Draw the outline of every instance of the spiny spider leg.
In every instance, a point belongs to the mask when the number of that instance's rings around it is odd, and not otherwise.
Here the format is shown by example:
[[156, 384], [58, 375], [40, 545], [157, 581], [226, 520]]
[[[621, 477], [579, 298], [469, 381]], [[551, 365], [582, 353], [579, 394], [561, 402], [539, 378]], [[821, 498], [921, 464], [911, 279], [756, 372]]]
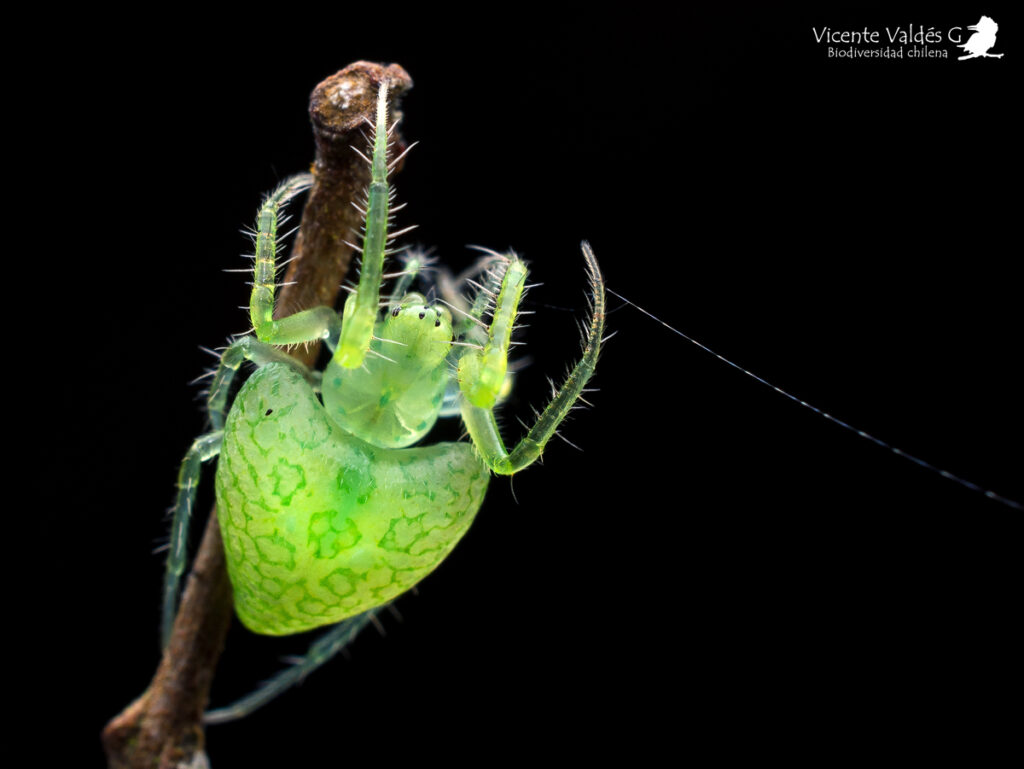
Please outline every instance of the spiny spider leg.
[[402, 300], [408, 293], [413, 282], [431, 261], [420, 251], [411, 251], [402, 257], [403, 269], [397, 276], [397, 280], [389, 297], [387, 308], [390, 312], [400, 305]]
[[523, 439], [509, 452], [506, 448], [497, 426], [492, 409], [505, 371], [509, 338], [526, 277], [525, 267], [514, 256], [510, 261], [496, 298], [487, 341], [482, 352], [471, 350], [464, 353], [459, 363], [459, 379], [464, 399], [462, 403], [463, 420], [482, 458], [492, 471], [499, 474], [512, 474], [526, 467], [540, 457], [546, 444], [581, 395], [596, 366], [603, 334], [606, 301], [604, 282], [596, 259], [588, 243], [584, 241], [581, 246], [587, 264], [593, 303], [591, 317], [585, 338], [583, 355]]
[[380, 285], [382, 280], [384, 259], [390, 241], [400, 233], [388, 234], [389, 207], [391, 200], [391, 189], [387, 181], [389, 172], [387, 156], [388, 140], [387, 111], [387, 83], [382, 83], [378, 95], [371, 164], [371, 180], [367, 193], [364, 231], [358, 288], [355, 293], [349, 295], [344, 305], [340, 338], [332, 360], [345, 368], [359, 368], [363, 363], [369, 350], [380, 307]]
[[318, 372], [312, 372], [305, 365], [281, 350], [269, 344], [265, 344], [250, 336], [245, 336], [233, 342], [222, 355], [210, 389], [207, 407], [211, 423], [215, 430], [223, 429], [227, 406], [227, 400], [233, 380], [243, 360], [247, 360], [259, 366], [274, 362], [286, 364], [302, 375], [315, 390], [319, 389], [320, 376]]
[[264, 683], [256, 690], [229, 705], [207, 712], [203, 719], [205, 724], [219, 724], [241, 719], [269, 702], [341, 652], [380, 611], [388, 606], [385, 605], [339, 622], [318, 639], [312, 643], [305, 656]]
[[[488, 339], [488, 326], [482, 318], [500, 290], [505, 273], [511, 261], [508, 257], [487, 250], [487, 255], [478, 259], [475, 264], [454, 278], [449, 274], [443, 274], [438, 282], [441, 303], [453, 310], [453, 328], [456, 338], [452, 364], [456, 366], [466, 347], [483, 349]], [[461, 390], [459, 379], [456, 375], [450, 382], [445, 392], [442, 406], [439, 416], [443, 418], [461, 416]], [[493, 405], [499, 405], [509, 397], [513, 388], [513, 371], [507, 370]], [[468, 288], [473, 290], [475, 298], [471, 304], [463, 293]]]
[[223, 433], [218, 429], [196, 439], [186, 454], [180, 467], [177, 482], [177, 494], [172, 516], [171, 534], [165, 572], [164, 591], [161, 624], [161, 638], [162, 648], [167, 646], [177, 609], [179, 583], [186, 564], [187, 535], [201, 472], [201, 464], [219, 455]]
[[471, 312], [472, 317], [481, 318], [488, 308], [492, 314], [489, 326], [477, 326], [467, 331], [467, 342], [477, 345], [465, 350], [458, 362], [458, 378], [463, 395], [472, 405], [486, 409], [493, 409], [505, 377], [509, 349], [519, 302], [524, 290], [527, 273], [526, 265], [511, 252], [508, 257], [502, 259], [488, 274], [483, 284], [475, 283], [479, 290]]
[[[448, 270], [442, 268], [439, 272], [437, 286], [441, 302], [453, 312], [453, 331], [457, 337], [468, 333], [471, 328], [478, 327], [486, 332], [486, 324], [481, 320], [487, 303], [488, 293], [479, 291], [475, 286], [483, 285], [491, 294], [495, 294], [499, 289], [508, 261], [506, 257], [491, 254], [478, 259], [473, 266], [456, 276], [452, 276]], [[472, 305], [465, 294], [468, 289], [473, 289], [473, 293], [478, 295]], [[479, 282], [472, 280], [482, 275]]]
[[287, 202], [309, 187], [313, 178], [308, 174], [301, 174], [288, 179], [265, 199], [257, 218], [254, 276], [250, 302], [250, 317], [256, 337], [263, 343], [278, 345], [286, 345], [325, 340], [330, 348], [340, 333], [340, 322], [335, 311], [327, 306], [319, 306], [279, 319], [274, 319], [274, 309], [277, 267], [276, 263], [277, 231], [280, 212]]
[[[520, 263], [514, 254], [507, 256], [488, 251], [488, 255], [483, 257], [469, 270], [464, 275], [463, 283], [474, 288], [475, 297], [469, 312], [472, 317], [480, 320], [488, 310], [495, 311], [496, 301], [509, 267], [514, 261]], [[488, 335], [485, 324], [479, 323], [470, 335], [483, 343]], [[525, 282], [522, 289], [525, 290]]]

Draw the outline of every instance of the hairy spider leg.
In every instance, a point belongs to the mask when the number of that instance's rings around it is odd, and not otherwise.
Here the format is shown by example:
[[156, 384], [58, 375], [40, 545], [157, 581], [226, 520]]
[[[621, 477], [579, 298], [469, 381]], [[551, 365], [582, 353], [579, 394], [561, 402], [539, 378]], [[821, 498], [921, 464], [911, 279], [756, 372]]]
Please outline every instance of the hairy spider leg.
[[367, 356], [380, 308], [380, 286], [383, 274], [383, 265], [389, 244], [399, 233], [388, 236], [389, 213], [392, 191], [388, 181], [389, 168], [388, 163], [387, 82], [381, 84], [378, 95], [371, 164], [371, 180], [366, 195], [365, 219], [357, 290], [347, 298], [343, 309], [341, 335], [332, 358], [333, 362], [347, 369], [359, 368]]
[[[455, 327], [459, 334], [471, 334], [478, 340], [486, 339], [487, 324], [483, 320], [483, 316], [490, 308], [494, 298], [500, 290], [502, 281], [510, 262], [510, 257], [487, 250], [485, 255], [458, 276], [443, 283], [439, 287], [443, 299], [459, 313], [459, 324]], [[467, 297], [467, 292], [473, 296], [472, 302]]]
[[582, 394], [587, 382], [594, 372], [602, 341], [606, 303], [604, 282], [595, 256], [588, 243], [583, 241], [582, 250], [587, 264], [592, 300], [591, 318], [585, 334], [583, 354], [527, 434], [510, 452], [506, 448], [497, 426], [492, 408], [504, 376], [509, 339], [526, 277], [526, 269], [516, 257], [511, 257], [496, 298], [486, 344], [482, 351], [468, 349], [459, 361], [459, 380], [463, 395], [462, 418], [483, 460], [492, 471], [498, 474], [513, 474], [540, 458], [546, 444]]
[[484, 329], [480, 328], [470, 329], [469, 338], [479, 341], [479, 346], [466, 349], [458, 361], [458, 378], [463, 395], [472, 405], [490, 410], [495, 404], [507, 370], [507, 361], [515, 320], [528, 272], [525, 264], [511, 253], [491, 276], [502, 273], [498, 293], [491, 291], [489, 287], [482, 287], [470, 312], [476, 317], [481, 317], [485, 307], [491, 308], [491, 323]]
[[418, 251], [412, 251], [403, 256], [403, 268], [400, 272], [390, 275], [397, 279], [387, 302], [387, 308], [389, 312], [401, 306], [403, 298], [408, 294], [413, 282], [423, 271], [430, 261], [424, 254]]
[[292, 368], [306, 379], [316, 391], [320, 387], [320, 374], [310, 370], [302, 363], [281, 350], [269, 344], [265, 344], [250, 336], [245, 336], [232, 343], [222, 355], [210, 389], [207, 405], [210, 421], [215, 430], [223, 429], [227, 408], [227, 399], [235, 376], [243, 361], [247, 360], [259, 367], [274, 362], [285, 364]]
[[[488, 250], [486, 255], [480, 258], [472, 266], [455, 277], [445, 270], [441, 270], [437, 285], [442, 303], [453, 311], [453, 330], [457, 342], [452, 354], [451, 364], [453, 375], [448, 384], [439, 416], [445, 418], [461, 416], [461, 392], [457, 370], [459, 359], [465, 346], [482, 348], [487, 339], [488, 325], [482, 320], [492, 298], [497, 296], [506, 270], [510, 262], [509, 258]], [[513, 373], [510, 369], [506, 374], [494, 405], [499, 405], [509, 397], [513, 388]], [[470, 301], [465, 295], [466, 290], [471, 290], [475, 297]]]
[[178, 588], [186, 563], [187, 535], [201, 473], [201, 464], [218, 456], [221, 448], [223, 433], [219, 428], [196, 439], [185, 455], [178, 473], [176, 502], [173, 508], [170, 540], [166, 564], [161, 629], [161, 643], [164, 648], [168, 643], [177, 608]]
[[254, 276], [250, 301], [250, 317], [254, 332], [259, 341], [267, 344], [288, 345], [324, 340], [332, 350], [340, 333], [340, 322], [336, 312], [331, 307], [319, 306], [278, 319], [274, 319], [277, 267], [276, 263], [277, 233], [281, 211], [286, 203], [310, 186], [312, 179], [310, 174], [300, 174], [289, 178], [264, 200], [257, 217]]
[[228, 705], [205, 713], [203, 720], [205, 724], [221, 724], [243, 718], [269, 702], [344, 650], [386, 605], [349, 618], [338, 623], [312, 643], [305, 656], [293, 660], [293, 664], [259, 686], [256, 690]]

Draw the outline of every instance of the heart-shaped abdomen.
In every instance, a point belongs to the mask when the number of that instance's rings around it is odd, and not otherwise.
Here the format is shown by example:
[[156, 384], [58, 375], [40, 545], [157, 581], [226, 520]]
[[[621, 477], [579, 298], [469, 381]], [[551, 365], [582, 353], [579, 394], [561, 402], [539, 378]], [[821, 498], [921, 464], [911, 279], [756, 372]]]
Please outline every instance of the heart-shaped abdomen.
[[269, 364], [256, 371], [239, 392], [226, 423], [216, 480], [218, 512], [238, 616], [254, 632], [276, 635], [295, 633], [336, 622], [379, 605], [403, 593], [433, 570], [448, 554], [469, 527], [483, 499], [490, 476], [469, 443], [447, 443], [403, 449], [380, 449], [355, 438], [333, 424], [306, 381], [284, 364]]

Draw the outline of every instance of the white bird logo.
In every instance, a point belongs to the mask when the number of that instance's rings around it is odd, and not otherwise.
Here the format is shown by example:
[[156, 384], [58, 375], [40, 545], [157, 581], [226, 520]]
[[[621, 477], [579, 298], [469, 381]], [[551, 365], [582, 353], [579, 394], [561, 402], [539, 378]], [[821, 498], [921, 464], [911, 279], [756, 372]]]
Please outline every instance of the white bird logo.
[[966, 51], [968, 55], [960, 56], [957, 60], [965, 60], [979, 57], [994, 58], [1002, 58], [1003, 54], [991, 54], [987, 52], [996, 44], [996, 33], [998, 29], [997, 23], [990, 17], [982, 16], [977, 24], [969, 26], [968, 30], [975, 30], [966, 43], [958, 46]]

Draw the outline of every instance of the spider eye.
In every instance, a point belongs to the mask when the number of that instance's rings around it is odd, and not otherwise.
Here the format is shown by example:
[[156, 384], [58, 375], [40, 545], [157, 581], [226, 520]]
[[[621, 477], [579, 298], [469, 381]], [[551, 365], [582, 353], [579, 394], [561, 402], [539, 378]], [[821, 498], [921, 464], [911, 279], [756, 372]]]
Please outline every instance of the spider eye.
[[396, 306], [392, 311], [391, 313], [392, 317], [396, 317], [399, 315], [400, 311], [400, 307]]

